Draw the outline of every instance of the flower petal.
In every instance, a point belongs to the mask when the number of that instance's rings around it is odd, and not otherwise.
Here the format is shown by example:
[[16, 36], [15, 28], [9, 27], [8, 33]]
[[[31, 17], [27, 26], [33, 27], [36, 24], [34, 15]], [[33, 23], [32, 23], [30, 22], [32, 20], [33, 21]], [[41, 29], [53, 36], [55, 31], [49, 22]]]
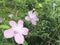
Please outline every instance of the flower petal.
[[15, 34], [15, 36], [14, 37], [17, 44], [23, 44], [24, 40], [24, 39], [23, 35]]
[[36, 25], [37, 22], [33, 20], [31, 20], [31, 23], [34, 25]]
[[34, 12], [33, 11], [33, 15], [38, 16], [36, 14], [38, 13]]
[[28, 11], [28, 15], [31, 16], [32, 16], [32, 11]]
[[8, 17], [12, 19], [13, 15], [14, 14], [9, 14]]
[[16, 22], [15, 21], [11, 21], [9, 22], [10, 26], [14, 27], [17, 26]]
[[28, 15], [27, 17], [26, 15], [25, 20], [30, 21], [30, 17]]
[[36, 21], [39, 21], [39, 19], [40, 18], [36, 17]]
[[30, 18], [34, 18], [37, 17], [36, 14], [36, 12], [30, 11], [29, 10], [28, 14]]
[[24, 35], [28, 35], [29, 29], [24, 27], [23, 29], [22, 27], [22, 34]]
[[21, 27], [23, 27], [23, 22], [24, 24], [23, 20], [19, 20], [18, 22], [18, 26]]
[[35, 21], [39, 21], [39, 19], [40, 18], [36, 17], [32, 19]]
[[4, 32], [4, 36], [7, 38], [9, 38], [13, 37], [14, 33], [12, 30], [5, 30]]

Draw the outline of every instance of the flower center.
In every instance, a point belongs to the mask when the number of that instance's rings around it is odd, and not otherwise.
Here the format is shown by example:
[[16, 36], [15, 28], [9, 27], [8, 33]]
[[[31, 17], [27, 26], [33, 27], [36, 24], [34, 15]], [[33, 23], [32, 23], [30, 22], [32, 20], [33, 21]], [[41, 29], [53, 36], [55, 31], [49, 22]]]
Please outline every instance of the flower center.
[[19, 32], [14, 31], [14, 34], [17, 34]]

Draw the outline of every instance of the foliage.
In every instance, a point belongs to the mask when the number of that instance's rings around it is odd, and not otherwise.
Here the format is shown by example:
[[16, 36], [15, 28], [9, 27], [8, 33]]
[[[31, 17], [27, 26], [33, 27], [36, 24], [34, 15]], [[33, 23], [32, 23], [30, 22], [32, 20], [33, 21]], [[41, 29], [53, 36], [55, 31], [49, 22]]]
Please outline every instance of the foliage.
[[[60, 0], [0, 0], [0, 18], [6, 19], [3, 21], [5, 22], [0, 23], [0, 45], [14, 45], [14, 40], [12, 39], [5, 39], [3, 35], [3, 33], [4, 29], [11, 28], [7, 25], [10, 25], [7, 23], [11, 20], [15, 20], [16, 22], [20, 19], [24, 20], [24, 26], [28, 27], [30, 29], [29, 32], [28, 36], [25, 37], [26, 42], [27, 40], [28, 45], [60, 45]], [[37, 15], [39, 19], [39, 21], [36, 26], [34, 26], [30, 23], [25, 20], [25, 16], [29, 15], [28, 14], [27, 12], [30, 10], [32, 10], [37, 12]], [[12, 19], [8, 17], [9, 14], [13, 14], [14, 15]]]

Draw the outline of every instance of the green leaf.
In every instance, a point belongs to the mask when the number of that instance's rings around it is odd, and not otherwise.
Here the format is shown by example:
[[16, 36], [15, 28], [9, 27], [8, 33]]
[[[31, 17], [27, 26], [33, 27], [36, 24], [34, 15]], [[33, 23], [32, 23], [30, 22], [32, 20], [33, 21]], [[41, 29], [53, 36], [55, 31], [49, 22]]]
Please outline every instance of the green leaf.
[[24, 41], [23, 45], [28, 45], [27, 41]]
[[2, 43], [0, 43], [0, 45], [2, 45]]
[[55, 41], [60, 43], [60, 40], [57, 40]]
[[2, 45], [16, 45], [13, 43], [2, 43]]
[[56, 45], [60, 45], [60, 40], [56, 40]]
[[0, 25], [0, 28], [4, 29], [8, 29], [11, 28], [7, 25]]

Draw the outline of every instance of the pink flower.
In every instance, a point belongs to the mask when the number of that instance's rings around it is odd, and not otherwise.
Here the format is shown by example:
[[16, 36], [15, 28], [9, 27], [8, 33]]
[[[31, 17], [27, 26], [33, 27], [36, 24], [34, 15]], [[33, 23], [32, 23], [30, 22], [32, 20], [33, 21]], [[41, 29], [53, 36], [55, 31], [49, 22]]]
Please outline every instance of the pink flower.
[[19, 20], [17, 25], [15, 21], [10, 21], [9, 23], [11, 27], [10, 29], [4, 31], [4, 34], [5, 38], [10, 38], [14, 37], [14, 38], [16, 42], [16, 43], [21, 44], [23, 44], [24, 40], [24, 35], [27, 35], [29, 30], [25, 27], [23, 27], [23, 21], [21, 20]]
[[34, 25], [38, 24], [37, 23], [38, 20], [39, 22], [39, 19], [36, 14], [36, 12], [29, 11], [28, 14], [29, 15], [25, 17], [25, 21], [26, 20], [30, 22]]

